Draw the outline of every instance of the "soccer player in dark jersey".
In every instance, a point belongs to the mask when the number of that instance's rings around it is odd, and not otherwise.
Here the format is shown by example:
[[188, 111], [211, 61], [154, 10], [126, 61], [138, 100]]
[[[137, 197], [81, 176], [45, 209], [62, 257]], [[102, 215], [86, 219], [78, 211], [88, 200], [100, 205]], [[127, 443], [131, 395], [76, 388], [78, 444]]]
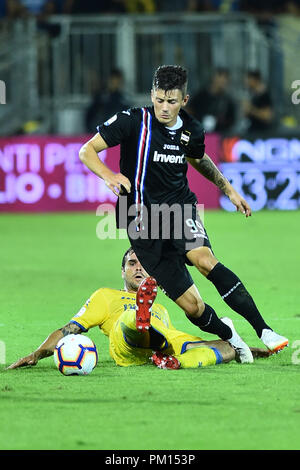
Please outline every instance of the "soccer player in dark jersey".
[[[205, 135], [201, 124], [185, 112], [184, 107], [188, 102], [186, 69], [175, 65], [163, 65], [155, 71], [151, 93], [152, 107], [132, 108], [128, 110], [122, 110], [97, 128], [98, 133], [81, 147], [79, 157], [88, 168], [104, 180], [106, 184], [118, 197], [116, 212], [118, 228], [126, 227], [129, 239], [142, 265], [171, 299], [183, 309], [188, 319], [202, 330], [216, 335], [228, 342], [239, 352], [241, 362], [252, 362], [253, 358], [249, 348], [215, 312], [213, 308], [203, 301], [185, 264], [195, 266], [208, 280], [212, 282], [227, 305], [242, 316], [252, 325], [260, 339], [271, 351], [276, 352], [288, 345], [288, 339], [274, 332], [265, 322], [248, 291], [240, 279], [214, 256], [208, 236], [197, 213], [195, 194], [190, 190], [186, 175], [189, 162], [201, 174], [215, 184], [246, 217], [251, 216], [251, 208], [223, 175], [205, 152]], [[115, 174], [99, 158], [98, 153], [106, 148], [121, 145], [120, 173]]]

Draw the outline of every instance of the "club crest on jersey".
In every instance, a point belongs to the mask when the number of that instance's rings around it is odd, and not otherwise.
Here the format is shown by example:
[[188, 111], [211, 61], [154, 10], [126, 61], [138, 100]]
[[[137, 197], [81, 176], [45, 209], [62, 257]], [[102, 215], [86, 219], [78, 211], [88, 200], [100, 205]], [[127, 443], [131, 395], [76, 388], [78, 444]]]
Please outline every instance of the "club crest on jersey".
[[181, 144], [185, 145], [189, 145], [188, 144], [190, 140], [191, 132], [190, 132], [186, 130], [185, 130], [183, 131], [182, 131], [180, 139]]

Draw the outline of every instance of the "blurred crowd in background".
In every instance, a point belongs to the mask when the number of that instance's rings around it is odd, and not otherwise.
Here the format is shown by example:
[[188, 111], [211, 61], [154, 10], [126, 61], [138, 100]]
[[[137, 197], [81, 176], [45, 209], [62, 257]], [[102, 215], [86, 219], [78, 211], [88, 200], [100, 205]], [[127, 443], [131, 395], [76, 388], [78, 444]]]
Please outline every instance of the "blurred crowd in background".
[[258, 0], [97, 0], [0, 0], [0, 18], [12, 18], [33, 15], [43, 18], [50, 14], [75, 14], [96, 13], [105, 14], [128, 13], [158, 13], [179, 12], [183, 13], [202, 12], [215, 12], [226, 13], [233, 11], [248, 12], [252, 14], [277, 14], [290, 13], [300, 15], [300, 0], [266, 0], [262, 1]]
[[[17, 19], [36, 17], [38, 29], [45, 30], [48, 36], [54, 38], [61, 33], [57, 24], [46, 22], [53, 15], [72, 15], [97, 14], [101, 15], [144, 14], [169, 14], [217, 13], [222, 14], [247, 13], [252, 14], [259, 26], [276, 29], [276, 16], [287, 14], [300, 19], [300, 0], [184, 0], [25, 0], [0, 0], [0, 27], [13, 22]], [[277, 102], [274, 102], [274, 95], [270, 91], [260, 70], [256, 67], [242, 72], [244, 85], [248, 98], [238, 100], [233, 95], [231, 71], [226, 65], [214, 67], [208, 78], [193, 91], [187, 110], [202, 122], [207, 132], [230, 133], [237, 123], [243, 125], [239, 129], [248, 132], [257, 132], [277, 129], [283, 122], [277, 114], [278, 108], [283, 95], [282, 70], [282, 57], [275, 47], [276, 74], [272, 77], [274, 88], [276, 79], [278, 84]], [[125, 92], [125, 82], [124, 71], [119, 68], [109, 68], [110, 74], [108, 80], [103, 80], [97, 75], [98, 86], [91, 94], [91, 103], [84, 109], [85, 118], [84, 123], [86, 132], [94, 132], [97, 124], [103, 122], [119, 110], [126, 109], [134, 105]], [[295, 117], [287, 116], [292, 127], [296, 126]], [[268, 35], [267, 28], [263, 34]]]
[[[242, 107], [242, 113], [246, 122], [247, 132], [257, 132], [275, 129], [278, 125], [271, 95], [258, 70], [248, 71], [245, 77], [245, 85], [248, 89], [251, 99], [236, 103], [229, 90], [230, 84], [230, 71], [225, 68], [218, 68], [213, 73], [207, 85], [197, 91], [191, 98], [187, 106], [187, 111], [198, 119], [203, 125], [207, 132], [213, 132], [226, 133], [231, 131], [235, 125], [238, 113], [238, 106]], [[94, 132], [98, 124], [106, 120], [118, 111], [132, 107], [123, 91], [124, 77], [121, 70], [115, 69], [111, 73], [106, 86], [97, 92], [87, 110], [85, 123], [87, 132]]]

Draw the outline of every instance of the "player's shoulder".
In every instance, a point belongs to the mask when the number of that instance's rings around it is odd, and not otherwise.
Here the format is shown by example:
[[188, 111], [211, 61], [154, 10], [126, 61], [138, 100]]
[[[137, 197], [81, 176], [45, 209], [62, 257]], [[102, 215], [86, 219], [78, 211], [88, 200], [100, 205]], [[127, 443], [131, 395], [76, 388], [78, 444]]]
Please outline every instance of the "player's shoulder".
[[145, 108], [136, 107], [132, 107], [127, 109], [122, 110], [115, 115], [115, 120], [119, 122], [121, 124], [134, 127], [134, 125], [140, 124], [143, 118], [143, 109]]
[[181, 109], [180, 114], [180, 116], [183, 121], [184, 127], [189, 131], [192, 133], [200, 135], [204, 135], [205, 131], [203, 126], [202, 123], [183, 109]]
[[124, 123], [128, 123], [132, 120], [138, 118], [141, 113], [140, 108], [127, 108], [129, 109], [124, 109], [119, 111], [112, 116], [103, 123], [103, 126], [108, 127], [110, 127], [112, 123], [113, 124]]
[[118, 114], [121, 116], [127, 117], [133, 119], [138, 118], [136, 119], [140, 119], [142, 115], [143, 111], [144, 108], [138, 107], [132, 107], [125, 110], [120, 111]]
[[150, 116], [150, 114], [153, 118], [154, 114], [153, 107], [149, 106], [146, 106], [142, 107], [132, 107], [128, 109], [120, 111], [116, 116], [123, 119], [129, 120], [133, 122], [139, 122], [144, 121], [145, 117], [146, 116]]
[[95, 291], [93, 295], [108, 295], [112, 294], [119, 291], [116, 289], [108, 287], [100, 287]]
[[100, 298], [104, 299], [108, 301], [115, 299], [122, 299], [122, 297], [130, 295], [125, 291], [121, 289], [118, 289], [106, 287], [102, 287], [95, 291], [93, 295]]
[[117, 291], [118, 290], [114, 289], [106, 287], [102, 287], [93, 292], [93, 293], [90, 298], [96, 301], [98, 300], [100, 301], [107, 300], [113, 296]]

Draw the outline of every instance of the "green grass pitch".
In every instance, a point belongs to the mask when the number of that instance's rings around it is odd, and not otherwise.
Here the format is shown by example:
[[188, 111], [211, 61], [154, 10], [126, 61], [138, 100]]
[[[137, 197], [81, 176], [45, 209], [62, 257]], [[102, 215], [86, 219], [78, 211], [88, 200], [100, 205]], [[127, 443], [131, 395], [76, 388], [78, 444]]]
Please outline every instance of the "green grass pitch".
[[[300, 223], [299, 212], [258, 212], [246, 220], [241, 214], [213, 211], [205, 213], [205, 223], [217, 258], [237, 273], [248, 287], [267, 322], [277, 331], [289, 338], [291, 347], [268, 359], [261, 359], [252, 364], [241, 365], [234, 362], [201, 369], [169, 371], [157, 369], [151, 365], [127, 368], [121, 368], [115, 365], [108, 353], [108, 340], [96, 327], [87, 334], [95, 341], [99, 352], [99, 364], [89, 377], [65, 377], [56, 370], [52, 357], [40, 361], [36, 367], [5, 371], [5, 367], [19, 358], [32, 352], [51, 332], [67, 323], [94, 290], [102, 286], [122, 288], [120, 264], [123, 253], [128, 246], [127, 240], [100, 240], [95, 236], [99, 217], [92, 213], [24, 215], [1, 214], [0, 219], [0, 345], [6, 364], [0, 364], [0, 449], [94, 449], [113, 450], [278, 449], [300, 449], [300, 408], [299, 397], [300, 375], [300, 347], [296, 342], [300, 337], [299, 272], [300, 258], [299, 237]], [[242, 337], [252, 346], [262, 346], [251, 326], [241, 317], [229, 309], [209, 282], [192, 268], [194, 279], [203, 298], [216, 309], [219, 316], [230, 316]], [[157, 300], [167, 306], [175, 327], [194, 334], [200, 334], [198, 329], [188, 322], [181, 310], [160, 292]], [[201, 334], [206, 339], [213, 338], [206, 333]]]

